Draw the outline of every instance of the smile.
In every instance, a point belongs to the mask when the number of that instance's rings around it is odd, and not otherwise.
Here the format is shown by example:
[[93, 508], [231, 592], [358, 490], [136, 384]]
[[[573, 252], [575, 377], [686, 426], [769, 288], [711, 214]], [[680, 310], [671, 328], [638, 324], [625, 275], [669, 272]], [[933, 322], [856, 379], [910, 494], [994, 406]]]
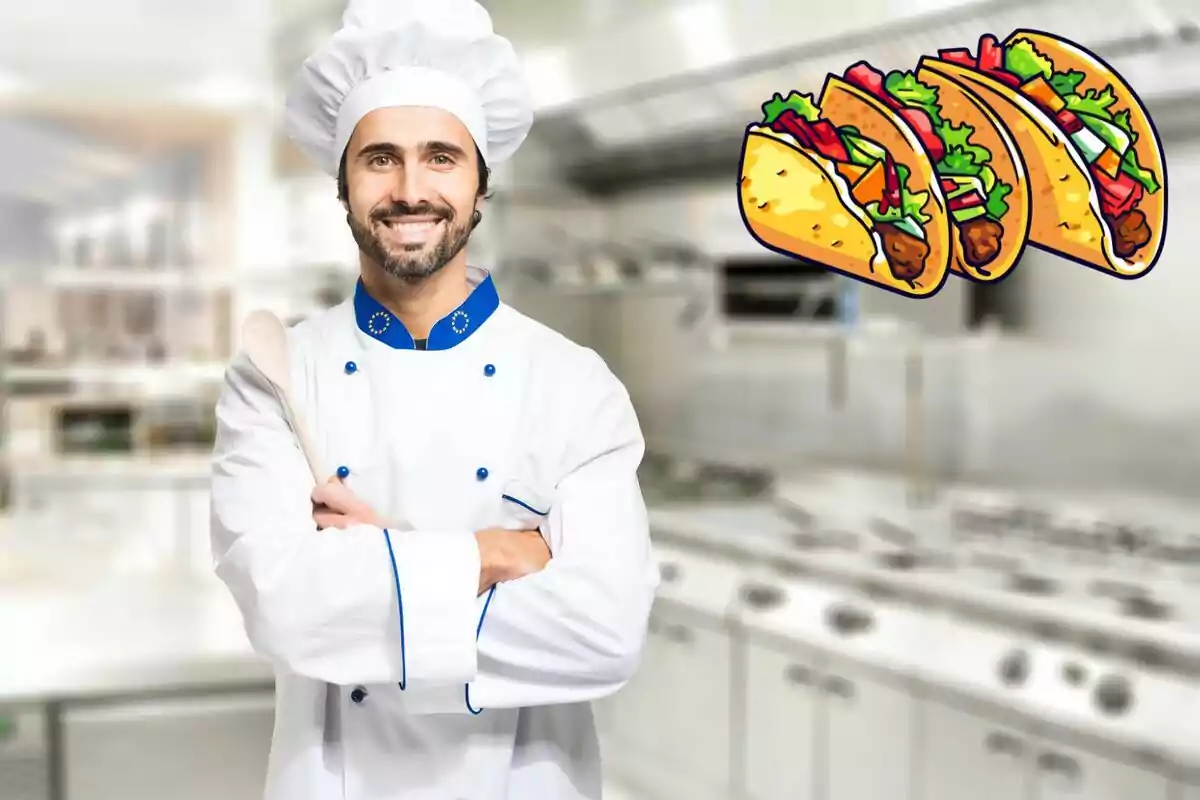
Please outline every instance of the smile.
[[432, 230], [437, 225], [441, 222], [441, 219], [432, 219], [410, 220], [403, 218], [384, 218], [381, 221], [384, 226], [390, 229], [405, 232], [415, 232]]
[[385, 218], [379, 221], [389, 233], [388, 237], [402, 244], [418, 244], [428, 241], [444, 220], [438, 219]]

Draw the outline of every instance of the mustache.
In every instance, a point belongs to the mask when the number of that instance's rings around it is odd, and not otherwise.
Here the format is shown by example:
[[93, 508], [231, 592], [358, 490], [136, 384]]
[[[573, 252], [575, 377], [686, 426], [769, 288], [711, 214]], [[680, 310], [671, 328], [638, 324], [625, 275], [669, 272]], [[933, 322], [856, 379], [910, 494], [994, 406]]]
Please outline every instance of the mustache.
[[385, 207], [378, 208], [371, 212], [370, 219], [376, 223], [388, 218], [408, 216], [432, 216], [446, 220], [453, 220], [455, 214], [451, 208], [443, 206], [435, 206], [427, 201], [411, 205], [401, 201]]

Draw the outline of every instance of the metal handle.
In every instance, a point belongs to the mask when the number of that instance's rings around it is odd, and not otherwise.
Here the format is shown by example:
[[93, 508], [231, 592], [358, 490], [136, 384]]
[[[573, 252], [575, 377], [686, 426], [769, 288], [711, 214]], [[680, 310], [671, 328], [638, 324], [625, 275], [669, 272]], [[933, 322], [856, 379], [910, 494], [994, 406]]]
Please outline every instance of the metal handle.
[[689, 643], [693, 640], [694, 636], [693, 632], [688, 628], [682, 625], [669, 625], [665, 630], [667, 637], [674, 642], [685, 644]]
[[846, 407], [848, 396], [848, 344], [844, 335], [838, 335], [831, 338], [829, 353], [829, 401], [832, 409], [841, 410]]
[[837, 676], [829, 676], [824, 683], [824, 688], [827, 693], [847, 699], [852, 699], [855, 695], [855, 685], [850, 681], [844, 678]]
[[816, 676], [812, 669], [805, 666], [796, 664], [790, 664], [785, 671], [785, 679], [790, 683], [798, 685], [811, 686], [816, 682]]
[[1021, 740], [1010, 734], [998, 732], [990, 732], [986, 738], [985, 745], [989, 752], [998, 753], [1005, 753], [1017, 757], [1021, 756], [1024, 751], [1024, 746]]
[[1047, 751], [1039, 754], [1037, 761], [1038, 768], [1047, 772], [1055, 772], [1061, 774], [1069, 780], [1077, 780], [1081, 774], [1081, 768], [1077, 759], [1055, 752]]

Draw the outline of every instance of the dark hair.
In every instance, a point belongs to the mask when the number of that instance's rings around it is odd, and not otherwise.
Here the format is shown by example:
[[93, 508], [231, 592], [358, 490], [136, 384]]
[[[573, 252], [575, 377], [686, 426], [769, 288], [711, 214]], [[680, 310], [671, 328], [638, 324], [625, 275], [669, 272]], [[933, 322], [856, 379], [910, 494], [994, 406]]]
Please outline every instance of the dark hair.
[[[479, 187], [477, 193], [487, 199], [491, 197], [488, 193], [488, 188], [491, 171], [485, 163], [482, 155], [477, 146], [475, 148], [478, 170], [478, 181]], [[337, 181], [338, 199], [343, 203], [348, 203], [348, 182], [346, 174], [347, 151], [343, 151], [338, 172]]]

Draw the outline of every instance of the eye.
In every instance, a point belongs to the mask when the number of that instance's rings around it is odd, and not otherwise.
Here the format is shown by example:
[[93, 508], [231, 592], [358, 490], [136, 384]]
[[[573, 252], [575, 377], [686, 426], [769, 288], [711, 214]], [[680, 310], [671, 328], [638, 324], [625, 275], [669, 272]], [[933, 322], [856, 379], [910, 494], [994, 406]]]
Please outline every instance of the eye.
[[369, 164], [374, 167], [380, 167], [385, 166], [392, 161], [391, 156], [384, 154], [378, 154], [371, 157]]
[[454, 162], [451, 156], [444, 153], [440, 153], [433, 156], [434, 163], [447, 166], [452, 165]]

